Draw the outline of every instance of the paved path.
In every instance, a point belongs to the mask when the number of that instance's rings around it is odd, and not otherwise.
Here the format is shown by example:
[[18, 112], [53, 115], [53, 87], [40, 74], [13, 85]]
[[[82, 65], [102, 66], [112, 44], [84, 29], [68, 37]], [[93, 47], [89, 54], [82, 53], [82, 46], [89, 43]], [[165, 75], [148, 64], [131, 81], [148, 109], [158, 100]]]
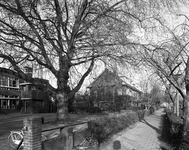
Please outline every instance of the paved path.
[[171, 148], [167, 144], [161, 141], [159, 137], [160, 137], [161, 133], [161, 129], [163, 118], [163, 109], [159, 109], [161, 110], [156, 111], [154, 115], [151, 115], [148, 117], [143, 121], [139, 123], [138, 123], [132, 128], [122, 132], [115, 136], [108, 142], [101, 147], [100, 150], [113, 150], [113, 141], [118, 140], [121, 142], [121, 150], [162, 150], [163, 148], [166, 149]]

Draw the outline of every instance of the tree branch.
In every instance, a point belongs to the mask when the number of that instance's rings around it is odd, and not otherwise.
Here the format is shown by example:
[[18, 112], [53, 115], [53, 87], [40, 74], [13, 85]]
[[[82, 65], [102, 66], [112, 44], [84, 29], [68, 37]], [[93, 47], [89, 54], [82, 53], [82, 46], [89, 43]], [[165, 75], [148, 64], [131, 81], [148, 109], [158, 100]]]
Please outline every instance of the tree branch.
[[85, 73], [83, 75], [77, 85], [71, 92], [69, 95], [69, 97], [71, 97], [79, 90], [83, 83], [85, 79], [89, 74], [92, 70], [94, 65], [94, 58], [93, 60], [92, 58], [91, 63], [89, 67]]

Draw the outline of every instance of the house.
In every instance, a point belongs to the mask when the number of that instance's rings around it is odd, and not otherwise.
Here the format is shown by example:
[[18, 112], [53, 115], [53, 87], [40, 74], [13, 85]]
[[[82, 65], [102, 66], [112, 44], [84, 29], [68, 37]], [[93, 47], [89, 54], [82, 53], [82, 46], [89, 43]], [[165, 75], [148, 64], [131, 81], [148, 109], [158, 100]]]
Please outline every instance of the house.
[[[34, 112], [38, 113], [43, 112], [51, 112], [55, 111], [55, 109], [52, 103], [48, 94], [43, 91], [43, 89], [36, 88], [33, 84], [27, 82], [21, 79], [16, 78], [14, 75], [9, 74], [5, 72], [0, 72], [0, 110], [4, 112], [13, 112], [20, 111], [24, 113], [29, 113]], [[27, 75], [32, 76], [32, 68], [26, 67], [24, 68]], [[40, 79], [43, 80], [45, 79]]]
[[5, 110], [9, 109], [10, 110], [14, 110], [19, 106], [20, 102], [20, 94], [19, 85], [19, 81], [18, 79], [13, 76], [15, 75], [8, 74], [4, 72], [0, 72], [0, 109], [3, 110], [3, 109]]
[[140, 96], [142, 93], [142, 92], [133, 86], [130, 85], [123, 80], [122, 77], [119, 77], [116, 72], [113, 72], [108, 69], [105, 69], [92, 83], [88, 86], [91, 98], [93, 99], [93, 103], [94, 107], [102, 107], [103, 109], [104, 105], [105, 105], [109, 103], [114, 103], [121, 100], [125, 106], [131, 104], [132, 101], [136, 101], [139, 100]]

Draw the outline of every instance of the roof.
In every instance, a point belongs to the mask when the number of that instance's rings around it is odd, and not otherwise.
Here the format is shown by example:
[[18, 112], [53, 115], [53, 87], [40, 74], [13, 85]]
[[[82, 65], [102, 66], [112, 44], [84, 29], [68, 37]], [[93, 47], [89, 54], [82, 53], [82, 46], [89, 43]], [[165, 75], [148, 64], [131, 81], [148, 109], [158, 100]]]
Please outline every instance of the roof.
[[124, 76], [120, 76], [120, 78], [123, 82], [122, 81], [122, 85], [124, 85], [132, 89], [133, 90], [139, 92], [137, 93], [142, 93], [142, 91], [141, 91], [134, 86], [131, 85], [126, 82], [125, 79], [127, 80], [128, 78]]
[[139, 93], [141, 93], [143, 92], [139, 90], [135, 87], [131, 85], [126, 83], [125, 81], [123, 84], [124, 85]]
[[[89, 88], [93, 87], [106, 86], [113, 86], [117, 84], [115, 83], [122, 82], [119, 78], [117, 78], [116, 74], [113, 72], [112, 72], [106, 68], [92, 83], [87, 87]], [[112, 79], [111, 81], [109, 80]]]
[[106, 86], [114, 86], [119, 84], [120, 85], [125, 86], [133, 90], [134, 91], [138, 92], [139, 93], [143, 93], [135, 87], [131, 85], [126, 82], [119, 76], [118, 75], [116, 72], [113, 72], [106, 68], [88, 87], [89, 88], [95, 87]]

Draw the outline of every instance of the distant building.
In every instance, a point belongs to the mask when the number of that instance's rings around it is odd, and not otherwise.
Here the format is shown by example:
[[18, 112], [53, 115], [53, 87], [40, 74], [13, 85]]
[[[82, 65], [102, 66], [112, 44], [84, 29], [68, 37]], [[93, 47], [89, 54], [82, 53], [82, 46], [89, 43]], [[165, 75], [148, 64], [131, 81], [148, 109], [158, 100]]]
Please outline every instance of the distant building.
[[[55, 109], [47, 93], [46, 93], [41, 89], [37, 88], [33, 85], [32, 84], [17, 78], [13, 75], [9, 74], [5, 72], [0, 72], [0, 110], [6, 112], [13, 112], [20, 111], [24, 113], [30, 113], [35, 112], [33, 113], [46, 112], [51, 112], [55, 111]], [[32, 68], [26, 67], [25, 68], [25, 73], [29, 75], [30, 76], [32, 76]], [[45, 79], [40, 79], [43, 80]]]
[[125, 101], [124, 105], [128, 105], [128, 102], [131, 106], [132, 101], [137, 101], [142, 93], [142, 92], [133, 86], [132, 86], [127, 83], [117, 75], [118, 74], [107, 69], [105, 69], [88, 87], [89, 88], [90, 96], [92, 97], [93, 101], [95, 107], [103, 107], [104, 104], [109, 103], [113, 103], [121, 99], [123, 101]]

